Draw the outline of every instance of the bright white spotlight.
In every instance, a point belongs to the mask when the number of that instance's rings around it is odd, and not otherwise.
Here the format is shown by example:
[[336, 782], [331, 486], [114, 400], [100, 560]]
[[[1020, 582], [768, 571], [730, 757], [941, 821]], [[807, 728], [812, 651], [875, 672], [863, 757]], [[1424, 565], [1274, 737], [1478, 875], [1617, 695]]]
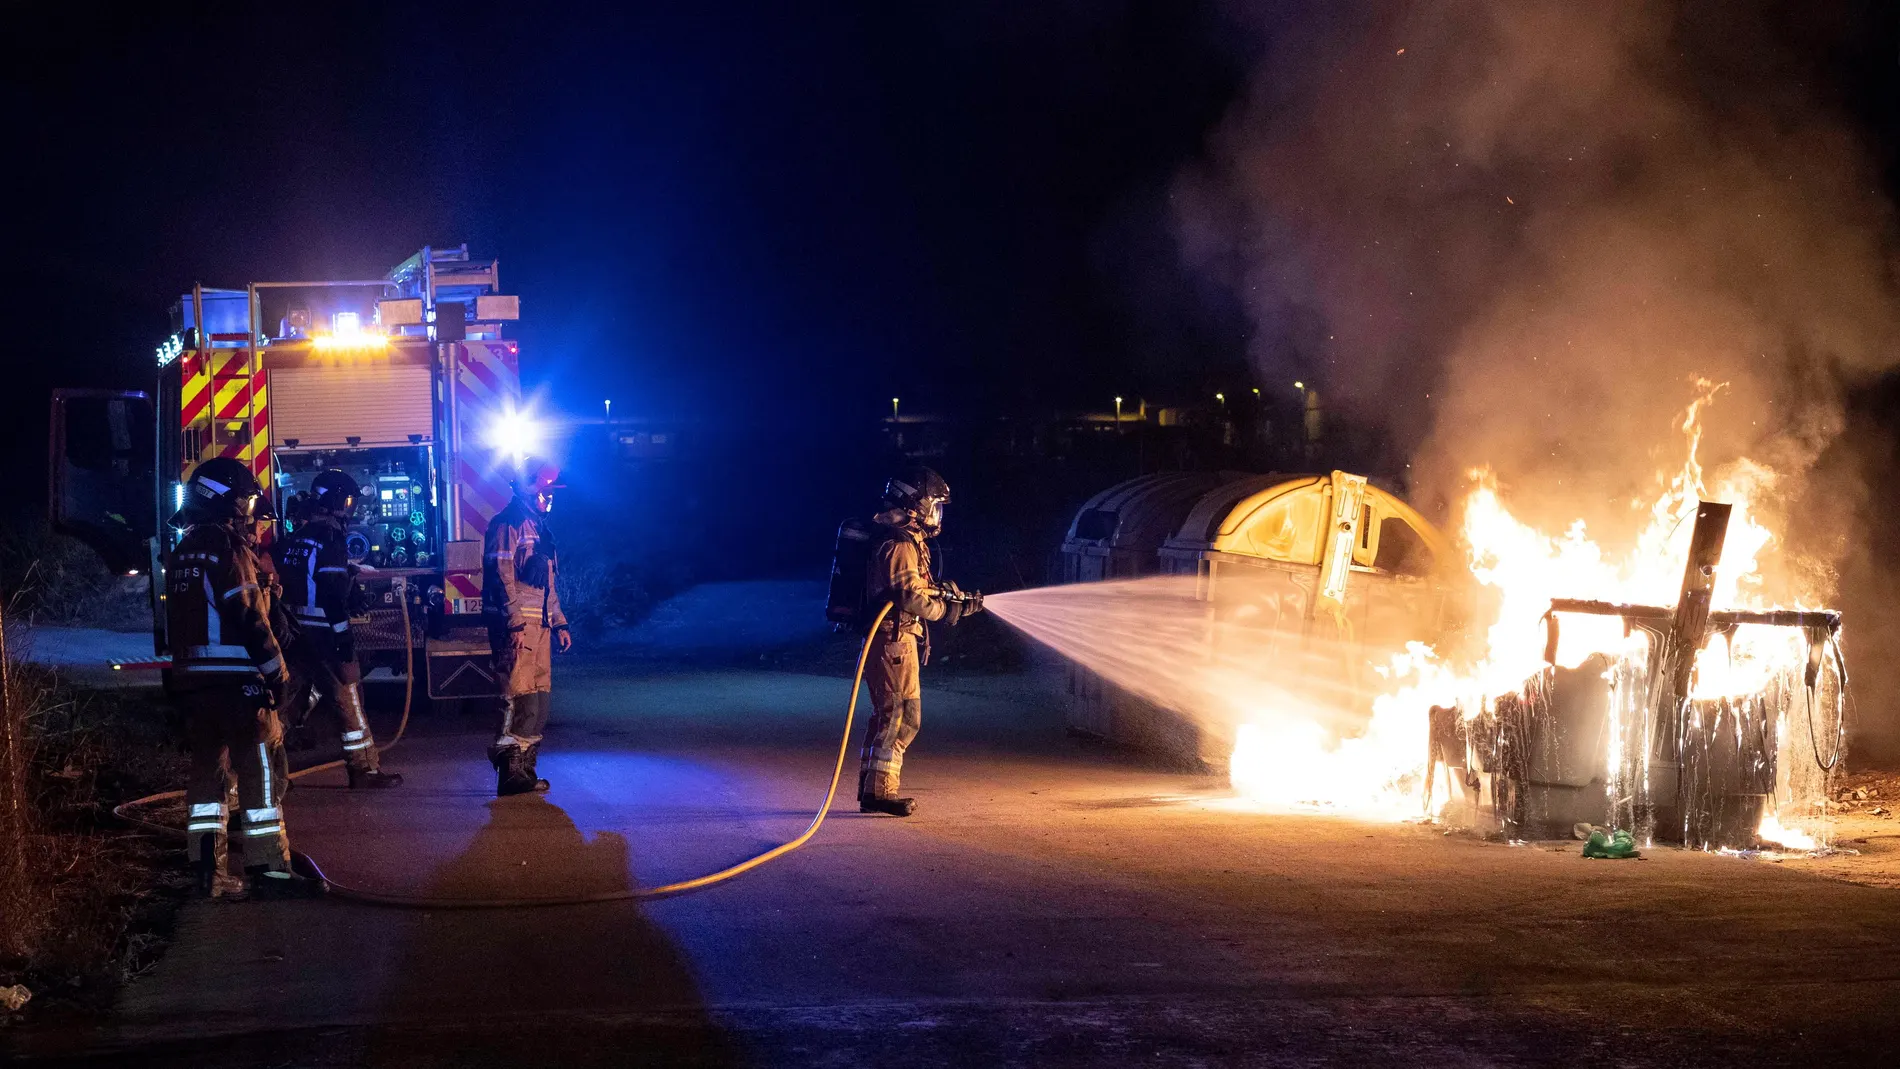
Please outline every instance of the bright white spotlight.
[[528, 455], [539, 452], [542, 438], [542, 428], [529, 412], [512, 410], [503, 411], [490, 425], [487, 434], [487, 442], [493, 449], [518, 461]]

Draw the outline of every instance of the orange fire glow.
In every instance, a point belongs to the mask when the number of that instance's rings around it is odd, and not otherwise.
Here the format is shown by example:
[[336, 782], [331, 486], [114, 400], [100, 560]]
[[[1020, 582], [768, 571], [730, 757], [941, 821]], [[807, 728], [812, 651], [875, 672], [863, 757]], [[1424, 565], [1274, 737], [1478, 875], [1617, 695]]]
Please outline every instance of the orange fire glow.
[[[1717, 573], [1712, 609], [1774, 609], [1765, 592], [1762, 565], [1777, 548], [1776, 537], [1761, 520], [1759, 506], [1773, 490], [1777, 475], [1762, 464], [1741, 460], [1711, 477], [1698, 461], [1702, 413], [1723, 387], [1703, 381], [1679, 424], [1687, 455], [1679, 470], [1659, 474], [1657, 495], [1644, 506], [1648, 517], [1628, 548], [1618, 553], [1593, 538], [1580, 519], [1558, 534], [1539, 530], [1513, 515], [1500, 482], [1490, 469], [1473, 470], [1458, 532], [1473, 579], [1496, 599], [1496, 615], [1485, 627], [1477, 655], [1457, 664], [1431, 647], [1415, 644], [1386, 665], [1368, 729], [1331, 747], [1322, 732], [1242, 724], [1230, 766], [1233, 784], [1246, 797], [1268, 804], [1315, 801], [1363, 815], [1416, 816], [1419, 811], [1431, 706], [1457, 705], [1469, 719], [1500, 695], [1516, 691], [1545, 667], [1546, 619], [1553, 599], [1571, 598], [1674, 607], [1679, 594], [1699, 501], [1728, 502], [1734, 507]], [[1691, 695], [1707, 699], [1759, 693], [1780, 675], [1798, 670], [1808, 655], [1803, 634], [1795, 627], [1741, 626], [1727, 638], [1714, 638], [1698, 659]], [[1563, 614], [1555, 663], [1573, 668], [1597, 652], [1617, 658], [1643, 655], [1649, 638], [1639, 629], [1627, 633], [1619, 617]], [[1812, 846], [1811, 835], [1779, 824], [1771, 809], [1761, 837], [1793, 846]], [[1611, 766], [1617, 768], [1624, 740], [1612, 739]]]

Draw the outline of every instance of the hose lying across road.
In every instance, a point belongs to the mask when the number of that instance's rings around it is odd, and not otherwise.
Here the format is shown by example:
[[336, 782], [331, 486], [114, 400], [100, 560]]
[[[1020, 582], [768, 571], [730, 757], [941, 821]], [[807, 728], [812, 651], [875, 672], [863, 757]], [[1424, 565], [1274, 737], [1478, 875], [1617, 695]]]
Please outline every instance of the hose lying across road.
[[[499, 909], [574, 905], [665, 897], [704, 889], [734, 877], [800, 848], [816, 834], [829, 813], [849, 750], [856, 705], [873, 638], [891, 606], [887, 603], [873, 620], [858, 659], [837, 758], [824, 800], [805, 830], [795, 838], [719, 871], [664, 885], [578, 895], [492, 899], [439, 897], [367, 890], [341, 883], [327, 877], [314, 859], [293, 850], [293, 861], [302, 869], [321, 880], [334, 896], [379, 905], [426, 909]], [[130, 810], [149, 804], [183, 797], [184, 791], [170, 790], [131, 801], [114, 808], [114, 815], [134, 825], [181, 837], [184, 830], [134, 816]], [[392, 741], [378, 750], [385, 753], [400, 743], [408, 723], [413, 695], [413, 651], [406, 594], [402, 600], [405, 644], [410, 661], [401, 720]], [[293, 772], [293, 780], [342, 765], [339, 759]]]

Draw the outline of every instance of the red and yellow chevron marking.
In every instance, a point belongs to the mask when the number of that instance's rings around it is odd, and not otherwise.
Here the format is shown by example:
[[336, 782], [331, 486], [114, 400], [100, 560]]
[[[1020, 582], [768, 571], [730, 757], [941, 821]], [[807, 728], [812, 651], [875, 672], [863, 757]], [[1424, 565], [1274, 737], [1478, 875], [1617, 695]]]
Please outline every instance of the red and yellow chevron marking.
[[507, 472], [494, 462], [482, 440], [487, 426], [520, 404], [518, 363], [515, 343], [475, 341], [454, 345], [457, 372], [454, 383], [456, 406], [461, 425], [458, 436], [461, 446], [455, 486], [460, 501], [461, 529], [456, 536], [464, 540], [482, 539], [491, 519], [512, 498]]
[[[203, 352], [181, 353], [180, 431], [200, 430], [198, 455], [185, 458], [186, 468], [213, 457], [233, 457], [245, 461], [262, 482], [266, 482], [271, 462], [269, 444], [268, 373], [261, 369], [251, 372], [251, 355], [248, 350], [216, 349]], [[232, 423], [250, 427], [249, 437], [231, 430]]]
[[179, 362], [181, 382], [180, 403], [180, 430], [186, 430], [201, 417], [209, 401], [209, 377], [206, 373], [196, 351], [187, 351], [181, 355]]
[[454, 598], [480, 598], [482, 590], [482, 578], [480, 573], [449, 573], [444, 576], [447, 596]]

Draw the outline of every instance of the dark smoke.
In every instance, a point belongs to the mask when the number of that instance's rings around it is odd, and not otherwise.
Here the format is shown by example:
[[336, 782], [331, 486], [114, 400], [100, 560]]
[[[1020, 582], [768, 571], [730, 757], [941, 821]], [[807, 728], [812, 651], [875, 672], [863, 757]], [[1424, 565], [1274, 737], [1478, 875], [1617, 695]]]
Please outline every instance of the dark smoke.
[[[1189, 265], [1223, 280], [1251, 309], [1253, 358], [1264, 380], [1311, 378], [1355, 420], [1383, 424], [1401, 448], [1389, 461], [1417, 503], [1446, 517], [1474, 464], [1494, 467], [1520, 516], [1553, 531], [1578, 516], [1612, 546], [1646, 517], [1630, 505], [1654, 498], [1659, 471], [1681, 460], [1675, 421], [1701, 377], [1730, 384], [1709, 412], [1701, 459], [1714, 471], [1744, 456], [1776, 472], [1773, 526], [1788, 533], [1773, 580], [1791, 596], [1836, 598], [1839, 568], [1866, 573], [1865, 540], [1813, 513], [1849, 517], [1876, 512], [1841, 441], [1850, 391], [1900, 360], [1893, 209], [1853, 125], [1826, 94], [1829, 58], [1852, 22], [1829, 5], [1609, 0], [1320, 3], [1287, 17], [1284, 5], [1240, 4], [1237, 21], [1271, 38], [1248, 91], [1219, 130], [1202, 165], [1181, 177], [1175, 197], [1180, 244]], [[1852, 629], [1849, 650], [1885, 644], [1885, 636]]]

